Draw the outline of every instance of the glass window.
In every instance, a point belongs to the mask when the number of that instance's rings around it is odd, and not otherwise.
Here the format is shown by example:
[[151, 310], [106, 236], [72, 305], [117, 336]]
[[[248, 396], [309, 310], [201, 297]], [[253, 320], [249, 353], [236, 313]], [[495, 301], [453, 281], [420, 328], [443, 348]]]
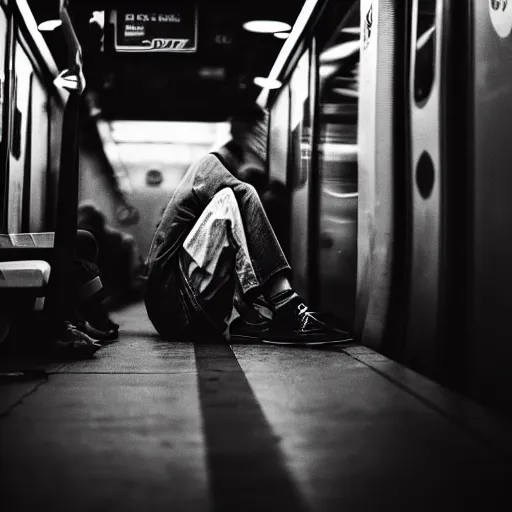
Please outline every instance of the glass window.
[[317, 259], [319, 264], [319, 291], [321, 308], [348, 324], [352, 324], [355, 307], [357, 272], [358, 156], [357, 147], [360, 29], [358, 1], [350, 10], [332, 39], [321, 52], [319, 58], [319, 111], [318, 164], [320, 196], [319, 201], [319, 254]]
[[291, 134], [291, 149], [290, 153], [291, 161], [290, 176], [291, 210], [290, 253], [294, 287], [300, 295], [309, 301], [309, 284], [308, 280], [309, 270], [308, 260], [310, 205], [309, 199], [310, 197], [311, 135], [310, 62], [310, 52], [306, 51], [300, 59], [294, 71], [290, 81], [291, 97], [290, 122]]
[[27, 55], [19, 43], [16, 43], [15, 72], [16, 76], [13, 135], [10, 159], [9, 170], [8, 213], [8, 232], [13, 233], [22, 231], [22, 211], [25, 165], [25, 158], [28, 112], [30, 93], [30, 86], [32, 70], [32, 65]]
[[435, 74], [435, 40], [436, 0], [418, 0], [416, 22], [415, 66], [414, 75], [414, 95], [416, 103], [421, 104], [427, 99], [431, 91]]
[[48, 98], [47, 93], [42, 83], [38, 77], [33, 74], [31, 106], [31, 120], [30, 127], [31, 147], [30, 154], [26, 154], [26, 158], [30, 158], [30, 177], [29, 232], [39, 232], [45, 229], [44, 221], [45, 217], [47, 183], [48, 155]]
[[7, 42], [8, 24], [6, 16], [4, 11], [0, 7], [0, 142], [2, 141], [4, 129], [3, 128], [3, 109], [5, 104], [4, 93], [5, 74], [6, 62], [6, 50]]
[[272, 109], [270, 117], [269, 157], [269, 179], [276, 180], [282, 184], [286, 184], [287, 178], [287, 167], [289, 127], [290, 107], [290, 92], [288, 86], [284, 86], [280, 92]]

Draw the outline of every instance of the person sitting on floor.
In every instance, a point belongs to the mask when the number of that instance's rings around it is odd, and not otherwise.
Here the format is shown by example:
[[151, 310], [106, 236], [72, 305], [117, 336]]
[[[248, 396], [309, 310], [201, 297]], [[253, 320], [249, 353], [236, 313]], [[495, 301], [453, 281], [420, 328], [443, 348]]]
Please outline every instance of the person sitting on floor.
[[[249, 155], [264, 162], [266, 154], [267, 128], [267, 113], [257, 108], [251, 119], [232, 119], [231, 139], [217, 151], [209, 153], [188, 169], [167, 206], [153, 238], [147, 260], [148, 276], [145, 303], [149, 318], [161, 336], [169, 340], [216, 340], [236, 337], [275, 344], [300, 345], [316, 345], [345, 342], [352, 339], [347, 332], [333, 329], [319, 321], [293, 289], [290, 282], [290, 267], [271, 226], [255, 188], [235, 177]], [[270, 306], [272, 319], [266, 320], [253, 306], [262, 295]], [[226, 330], [234, 306], [243, 316], [231, 325], [230, 334]]]

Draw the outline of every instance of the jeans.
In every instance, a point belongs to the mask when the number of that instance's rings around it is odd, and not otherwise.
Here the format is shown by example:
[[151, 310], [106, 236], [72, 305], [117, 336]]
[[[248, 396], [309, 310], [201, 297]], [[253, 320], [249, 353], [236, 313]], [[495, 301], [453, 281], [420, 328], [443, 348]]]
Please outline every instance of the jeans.
[[[278, 272], [290, 271], [290, 267], [267, 218], [258, 195], [252, 186], [247, 185], [240, 205], [231, 188], [224, 188], [216, 193], [196, 221], [192, 229], [186, 237], [178, 254], [178, 261], [174, 269], [178, 276], [165, 300], [166, 304], [158, 318], [150, 314], [150, 318], [161, 335], [168, 339], [203, 339], [207, 336], [220, 336], [226, 329], [234, 304], [243, 300], [249, 301], [261, 294], [261, 286]], [[167, 325], [162, 315], [167, 315], [167, 323], [172, 318], [172, 325]]]

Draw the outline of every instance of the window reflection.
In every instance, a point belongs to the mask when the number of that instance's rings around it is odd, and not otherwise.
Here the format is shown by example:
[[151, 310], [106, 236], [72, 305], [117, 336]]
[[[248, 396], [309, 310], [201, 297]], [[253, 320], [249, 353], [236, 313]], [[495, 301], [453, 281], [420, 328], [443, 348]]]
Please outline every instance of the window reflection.
[[319, 58], [319, 93], [320, 107], [319, 118], [318, 159], [320, 187], [320, 214], [319, 281], [321, 307], [349, 324], [353, 321], [357, 272], [357, 224], [358, 188], [357, 137], [360, 39], [359, 18], [359, 2], [356, 2], [347, 15], [331, 40], [321, 52]]
[[291, 198], [290, 196], [291, 230], [290, 243], [291, 263], [294, 273], [294, 286], [299, 294], [307, 299], [308, 297], [309, 276], [308, 243], [304, 243], [310, 239], [309, 222], [310, 208], [311, 138], [312, 134], [311, 125], [311, 114], [310, 77], [311, 52], [307, 50], [300, 59], [290, 81], [291, 99], [291, 114], [290, 125], [291, 129], [290, 150], [291, 169], [290, 182]]
[[430, 94], [435, 76], [435, 20], [436, 0], [418, 0], [416, 39], [415, 52], [416, 52], [414, 76], [414, 93], [416, 103], [420, 104], [426, 100]]

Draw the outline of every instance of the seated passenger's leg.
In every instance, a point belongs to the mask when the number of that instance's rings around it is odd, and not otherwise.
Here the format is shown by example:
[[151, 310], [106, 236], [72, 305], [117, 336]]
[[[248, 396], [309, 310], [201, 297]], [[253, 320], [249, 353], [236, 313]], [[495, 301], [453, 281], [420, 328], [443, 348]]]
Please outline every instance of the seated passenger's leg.
[[[234, 293], [237, 276], [241, 287], [247, 290], [257, 287], [258, 283], [248, 252], [242, 221], [236, 200], [231, 189], [224, 189], [215, 195], [198, 219], [184, 242], [180, 256], [180, 269], [183, 277], [185, 306], [189, 316], [203, 316], [207, 323], [206, 331], [221, 333], [225, 330], [227, 320], [232, 310]], [[191, 321], [190, 324], [198, 326], [197, 322]]]
[[97, 263], [98, 251], [98, 247], [97, 242], [94, 236], [88, 231], [80, 229], [77, 230], [76, 245], [76, 255], [77, 259], [89, 261], [93, 263]]
[[[233, 191], [227, 188], [217, 193], [203, 212], [184, 242], [180, 259], [180, 266], [184, 280], [184, 286], [186, 305], [190, 315], [197, 313], [204, 316], [216, 332], [223, 332], [226, 326], [226, 322], [232, 310], [235, 285], [238, 286], [242, 295], [256, 297], [260, 292], [261, 286], [278, 273], [289, 268], [288, 264], [280, 249], [257, 195], [251, 186], [242, 205], [244, 211], [241, 212]], [[245, 227], [243, 217], [251, 225]]]
[[75, 262], [75, 268], [76, 296], [71, 300], [75, 301], [76, 318], [69, 319], [87, 334], [102, 341], [107, 341], [117, 338], [119, 326], [110, 320], [107, 309], [104, 305], [107, 295], [103, 286], [96, 263], [98, 252], [98, 248], [94, 236], [87, 231], [77, 230], [77, 258]]

